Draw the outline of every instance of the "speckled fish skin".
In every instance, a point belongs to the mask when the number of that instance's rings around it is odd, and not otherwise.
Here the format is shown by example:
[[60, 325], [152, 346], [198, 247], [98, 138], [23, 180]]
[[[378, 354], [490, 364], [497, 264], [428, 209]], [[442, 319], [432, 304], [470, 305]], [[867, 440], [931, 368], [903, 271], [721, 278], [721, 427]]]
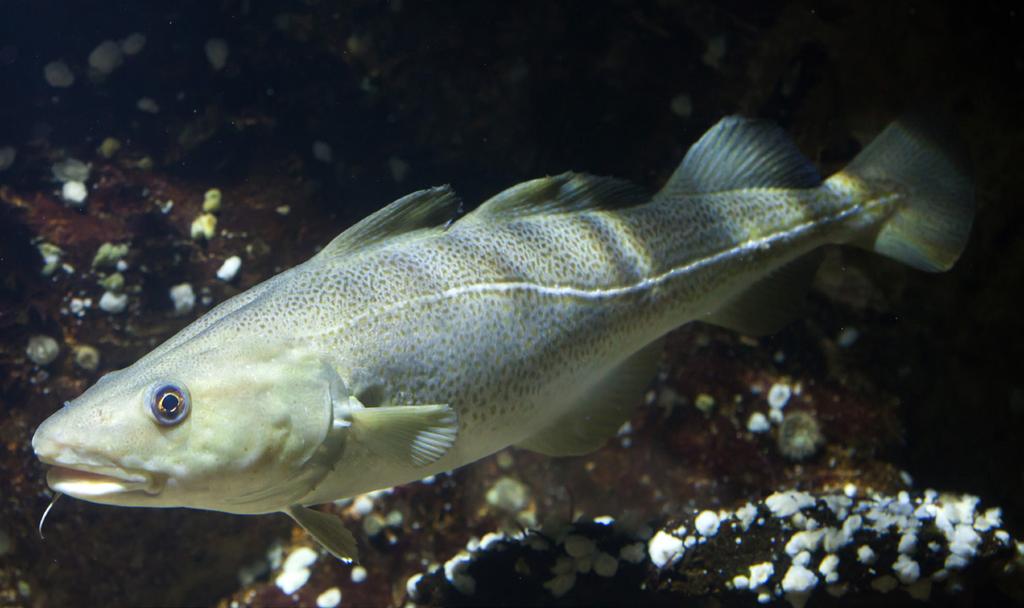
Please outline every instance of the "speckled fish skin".
[[[291, 504], [312, 505], [407, 482], [464, 465], [513, 444], [550, 453], [578, 453], [597, 446], [639, 400], [646, 381], [624, 377], [654, 370], [658, 337], [688, 321], [701, 320], [743, 328], [743, 296], [822, 244], [848, 243], [871, 248], [928, 271], [951, 267], [965, 244], [972, 214], [971, 181], [940, 147], [915, 128], [896, 123], [844, 171], [823, 182], [777, 128], [732, 117], [721, 122], [698, 142], [662, 191], [650, 198], [624, 182], [575, 174], [539, 179], [513, 187], [455, 222], [436, 221], [458, 204], [451, 192], [442, 188], [413, 195], [384, 210], [420, 205], [421, 222], [361, 244], [358, 225], [313, 258], [222, 304], [129, 368], [108, 376], [39, 428], [33, 443], [42, 460], [60, 467], [126, 477], [124, 470], [144, 480], [127, 491], [79, 495], [87, 500], [133, 506], [184, 506], [242, 513], [276, 512]], [[433, 455], [415, 462], [381, 446], [409, 439], [377, 421], [371, 432], [357, 414], [378, 408], [434, 405], [451, 408], [456, 434]], [[155, 426], [143, 401], [148, 387], [171, 380], [185, 385], [192, 397], [191, 415], [178, 427]], [[588, 404], [616, 394], [618, 384], [629, 384], [632, 398], [615, 411], [596, 439], [586, 425], [602, 419]], [[560, 449], [556, 440], [562, 428], [581, 441]], [[921, 176], [946, 176], [923, 183]]]

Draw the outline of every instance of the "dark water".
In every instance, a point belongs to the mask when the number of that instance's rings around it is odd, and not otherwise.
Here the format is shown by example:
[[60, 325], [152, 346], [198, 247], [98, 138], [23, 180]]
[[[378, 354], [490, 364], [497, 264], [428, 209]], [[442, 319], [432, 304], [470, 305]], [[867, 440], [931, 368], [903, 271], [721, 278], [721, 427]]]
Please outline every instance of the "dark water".
[[[801, 523], [774, 517], [762, 500], [777, 490], [797, 488], [821, 499], [854, 487], [867, 524], [873, 495], [925, 505], [927, 488], [950, 493], [935, 504], [980, 504], [945, 533], [925, 518], [916, 549], [899, 548], [900, 532], [859, 532], [845, 546], [808, 550], [812, 605], [829, 603], [1020, 602], [1024, 595], [1015, 552], [994, 531], [1019, 539], [1024, 491], [1019, 434], [1024, 424], [1023, 343], [1019, 297], [1024, 255], [1021, 227], [1024, 67], [1020, 9], [1014, 3], [672, 2], [98, 2], [6, 1], [0, 4], [0, 507], [0, 605], [329, 605], [335, 587], [343, 605], [720, 602], [793, 601], [793, 557], [783, 549]], [[282, 516], [242, 517], [192, 511], [119, 509], [65, 499], [54, 507], [42, 541], [34, 528], [51, 495], [28, 441], [39, 422], [108, 371], [126, 366], [213, 305], [303, 260], [353, 222], [410, 191], [450, 182], [470, 207], [513, 183], [569, 169], [623, 177], [654, 190], [670, 174], [690, 143], [722, 116], [735, 113], [771, 119], [827, 174], [843, 165], [890, 120], [923, 108], [949, 117], [973, 156], [978, 210], [969, 246], [952, 272], [930, 276], [860, 251], [828, 251], [803, 318], [772, 337], [753, 339], [694, 323], [670, 335], [660, 375], [625, 433], [591, 456], [556, 460], [513, 449], [432, 481], [334, 508], [357, 533], [366, 576], [321, 554], [307, 583], [285, 594], [280, 561], [311, 543]], [[796, 460], [788, 442], [793, 426], [748, 432], [751, 414], [768, 412], [772, 386], [790, 387], [786, 417], [818, 428], [811, 455]], [[509, 539], [445, 573], [442, 565], [488, 532], [539, 528], [545, 521], [546, 550]], [[103, 243], [128, 244], [123, 276], [126, 309], [112, 314], [99, 305], [115, 267], [91, 267]], [[682, 558], [660, 570], [650, 562], [649, 534], [683, 524], [694, 541]], [[749, 501], [766, 521], [742, 532], [729, 517], [715, 535], [696, 533], [693, 516], [704, 509], [733, 512]], [[215, 237], [206, 242], [189, 236], [210, 188], [223, 192]], [[51, 169], [69, 158], [89, 164], [84, 205]], [[776, 572], [760, 591], [736, 590], [734, 577], [767, 560]], [[50, 336], [60, 349], [53, 361], [34, 364], [25, 349], [38, 336]], [[176, 315], [169, 290], [188, 282], [197, 299], [194, 309]], [[805, 514], [838, 529], [846, 519], [819, 502]], [[223, 260], [237, 254], [242, 270], [231, 282], [215, 278]], [[42, 242], [63, 251], [51, 274], [43, 274]], [[965, 549], [950, 541], [958, 524], [979, 534]], [[829, 552], [840, 559], [836, 581], [818, 567]], [[901, 554], [919, 566], [918, 577], [893, 567]], [[988, 528], [978, 514], [1001, 507], [1000, 522]], [[860, 546], [872, 547], [878, 561], [857, 560]], [[411, 593], [406, 582], [418, 572], [426, 575]], [[611, 527], [592, 522], [604, 514], [617, 520]], [[950, 555], [968, 555], [962, 569]]]

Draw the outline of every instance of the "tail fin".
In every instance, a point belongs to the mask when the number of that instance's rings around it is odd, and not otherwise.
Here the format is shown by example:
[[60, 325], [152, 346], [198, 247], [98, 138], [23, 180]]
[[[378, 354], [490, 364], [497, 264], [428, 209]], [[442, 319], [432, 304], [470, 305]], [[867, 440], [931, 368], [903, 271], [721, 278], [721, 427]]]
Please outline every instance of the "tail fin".
[[891, 124], [840, 173], [869, 182], [893, 182], [905, 191], [910, 198], [879, 229], [860, 245], [919, 269], [931, 272], [945, 271], [952, 267], [965, 247], [974, 215], [974, 186], [963, 145], [953, 137], [927, 125], [920, 118], [903, 118]]

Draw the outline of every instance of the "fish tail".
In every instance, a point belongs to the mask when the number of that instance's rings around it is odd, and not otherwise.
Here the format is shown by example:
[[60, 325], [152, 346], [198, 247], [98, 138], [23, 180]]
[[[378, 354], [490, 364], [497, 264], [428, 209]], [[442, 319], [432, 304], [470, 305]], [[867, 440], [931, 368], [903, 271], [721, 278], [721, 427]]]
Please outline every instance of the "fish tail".
[[906, 197], [883, 221], [853, 243], [924, 271], [935, 272], [948, 270], [957, 261], [966, 245], [974, 214], [974, 185], [964, 147], [953, 135], [937, 128], [935, 123], [912, 117], [894, 121], [844, 169], [828, 180], [841, 180], [864, 185], [871, 191], [901, 194]]

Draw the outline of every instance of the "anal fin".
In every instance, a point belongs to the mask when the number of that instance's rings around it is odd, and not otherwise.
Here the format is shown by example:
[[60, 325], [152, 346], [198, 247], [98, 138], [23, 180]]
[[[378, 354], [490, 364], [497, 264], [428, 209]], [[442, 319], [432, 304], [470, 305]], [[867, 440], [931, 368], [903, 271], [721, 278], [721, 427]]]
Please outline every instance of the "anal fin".
[[820, 253], [816, 251], [802, 256], [777, 269], [751, 286], [703, 320], [709, 323], [737, 331], [746, 335], [757, 337], [774, 333], [801, 315], [807, 290], [813, 279], [821, 259]]
[[342, 561], [349, 563], [358, 560], [358, 547], [354, 537], [337, 516], [297, 505], [292, 505], [285, 512], [330, 553]]
[[630, 417], [634, 408], [641, 400], [644, 391], [656, 373], [662, 351], [663, 341], [659, 339], [625, 360], [612, 370], [571, 406], [568, 411], [547, 428], [516, 445], [521, 448], [551, 456], [578, 456], [599, 449]]

